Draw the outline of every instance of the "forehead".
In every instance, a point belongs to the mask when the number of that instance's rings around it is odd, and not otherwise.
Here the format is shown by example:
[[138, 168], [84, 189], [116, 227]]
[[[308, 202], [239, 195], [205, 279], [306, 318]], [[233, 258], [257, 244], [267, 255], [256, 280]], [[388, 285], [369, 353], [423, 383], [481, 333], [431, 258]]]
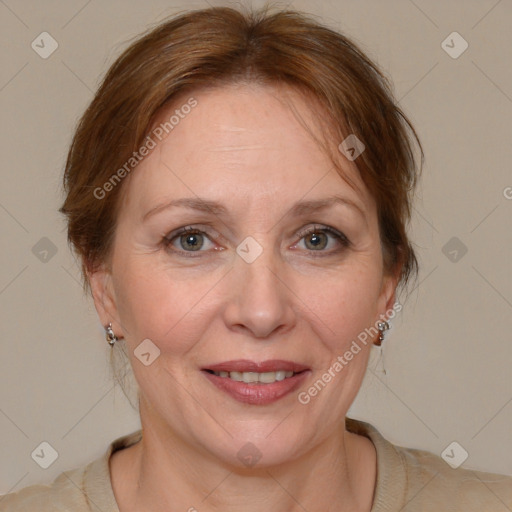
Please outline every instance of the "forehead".
[[[241, 196], [246, 200], [294, 202], [302, 196], [330, 193], [341, 191], [363, 204], [371, 201], [360, 178], [355, 164], [339, 156], [344, 171], [356, 185], [356, 189], [348, 185], [337, 173], [329, 157], [317, 142], [324, 138], [320, 121], [325, 114], [319, 105], [306, 99], [296, 91], [288, 87], [249, 85], [232, 85], [201, 90], [180, 96], [159, 113], [149, 134], [156, 146], [130, 176], [126, 200], [139, 210], [161, 200], [195, 195], [221, 201]], [[335, 148], [338, 141], [331, 141]]]

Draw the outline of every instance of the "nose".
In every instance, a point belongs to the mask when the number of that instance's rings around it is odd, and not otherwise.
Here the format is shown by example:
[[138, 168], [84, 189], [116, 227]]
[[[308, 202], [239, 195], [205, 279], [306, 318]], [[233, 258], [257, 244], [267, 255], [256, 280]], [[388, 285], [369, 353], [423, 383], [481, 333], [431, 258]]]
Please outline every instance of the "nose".
[[278, 263], [277, 258], [268, 248], [252, 263], [248, 263], [237, 255], [233, 270], [229, 273], [227, 298], [224, 313], [226, 325], [232, 330], [244, 331], [256, 338], [267, 338], [278, 332], [282, 334], [293, 328], [295, 324], [295, 314], [293, 306], [293, 294], [287, 282], [286, 270], [283, 265]]

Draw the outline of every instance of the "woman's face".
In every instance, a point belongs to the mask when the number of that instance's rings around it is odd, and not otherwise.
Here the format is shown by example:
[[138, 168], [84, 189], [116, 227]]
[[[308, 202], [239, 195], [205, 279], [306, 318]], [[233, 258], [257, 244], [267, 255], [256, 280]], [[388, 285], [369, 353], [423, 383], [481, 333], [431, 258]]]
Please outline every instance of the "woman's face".
[[[244, 464], [245, 451], [254, 451], [262, 464], [275, 464], [292, 460], [336, 434], [360, 386], [365, 371], [372, 340], [361, 344], [358, 335], [375, 324], [393, 304], [395, 281], [384, 274], [375, 203], [358, 176], [354, 164], [339, 154], [347, 174], [357, 183], [357, 191], [347, 184], [282, 98], [292, 99], [296, 110], [317, 136], [321, 135], [307, 104], [293, 90], [248, 85], [198, 91], [163, 113], [156, 125], [169, 119], [177, 108], [182, 115], [167, 137], [157, 143], [126, 181], [109, 269], [91, 276], [95, 301], [103, 323], [112, 322], [115, 334], [125, 337], [141, 398], [140, 408], [143, 425], [196, 450], [232, 464]], [[198, 102], [193, 108], [180, 109], [192, 97]], [[343, 356], [352, 347], [352, 359]]]

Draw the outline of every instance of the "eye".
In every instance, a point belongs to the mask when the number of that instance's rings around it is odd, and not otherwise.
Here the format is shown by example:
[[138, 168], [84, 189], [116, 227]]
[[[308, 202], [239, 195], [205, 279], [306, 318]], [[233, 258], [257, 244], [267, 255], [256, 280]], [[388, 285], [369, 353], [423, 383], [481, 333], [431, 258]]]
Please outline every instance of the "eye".
[[330, 227], [324, 226], [316, 226], [307, 228], [299, 232], [296, 236], [301, 238], [298, 245], [304, 240], [304, 244], [302, 246], [307, 250], [314, 252], [324, 252], [331, 254], [342, 250], [350, 245], [350, 242], [344, 234]]
[[166, 236], [163, 241], [167, 249], [174, 252], [190, 253], [197, 252], [203, 252], [214, 247], [212, 242], [208, 236], [204, 231], [188, 226], [187, 226]]
[[[342, 233], [328, 226], [319, 226], [315, 225], [299, 231], [295, 236], [301, 240], [292, 248], [299, 246], [310, 252], [325, 253], [325, 256], [339, 252], [351, 245], [347, 237]], [[215, 246], [207, 232], [191, 226], [186, 226], [175, 231], [164, 237], [163, 244], [168, 251], [189, 257], [193, 257], [200, 256], [200, 252], [207, 252], [210, 250], [222, 250], [222, 248]]]

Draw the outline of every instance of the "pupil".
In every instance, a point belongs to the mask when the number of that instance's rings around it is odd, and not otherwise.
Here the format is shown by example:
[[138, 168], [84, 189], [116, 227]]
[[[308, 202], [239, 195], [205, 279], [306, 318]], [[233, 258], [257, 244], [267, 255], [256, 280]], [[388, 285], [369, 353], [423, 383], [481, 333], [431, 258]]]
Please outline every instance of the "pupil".
[[309, 244], [313, 247], [315, 248], [322, 247], [325, 245], [324, 240], [322, 240], [322, 233], [312, 233], [310, 236]]
[[184, 237], [185, 243], [184, 245], [194, 250], [198, 250], [201, 246], [202, 245], [200, 241], [198, 240], [199, 236], [200, 235], [194, 234], [189, 234]]

